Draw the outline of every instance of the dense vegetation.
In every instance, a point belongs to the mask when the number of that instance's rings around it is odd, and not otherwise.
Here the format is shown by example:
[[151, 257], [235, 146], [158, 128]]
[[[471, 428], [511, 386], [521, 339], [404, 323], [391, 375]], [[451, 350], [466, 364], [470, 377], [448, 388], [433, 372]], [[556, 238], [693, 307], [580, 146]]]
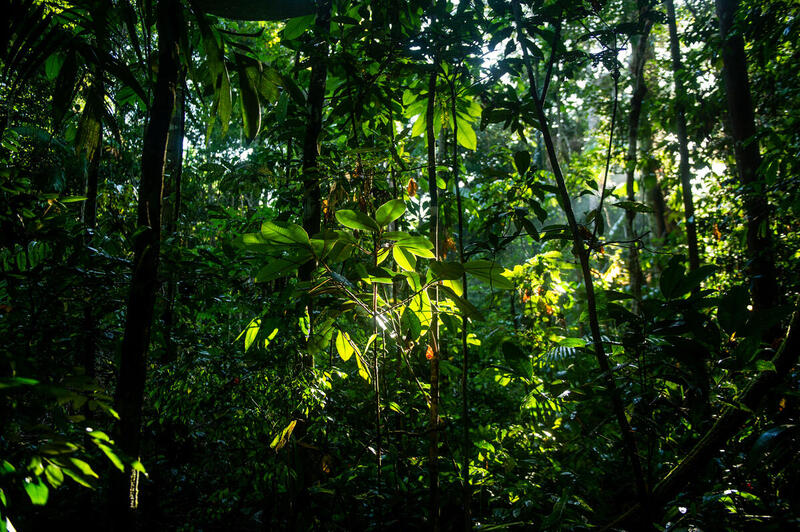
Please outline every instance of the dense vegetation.
[[547, 530], [604, 527], [611, 530], [786, 530], [800, 527], [800, 450], [797, 297], [800, 286], [800, 7], [792, 0], [269, 0], [5, 0], [0, 43], [0, 531], [11, 530]]

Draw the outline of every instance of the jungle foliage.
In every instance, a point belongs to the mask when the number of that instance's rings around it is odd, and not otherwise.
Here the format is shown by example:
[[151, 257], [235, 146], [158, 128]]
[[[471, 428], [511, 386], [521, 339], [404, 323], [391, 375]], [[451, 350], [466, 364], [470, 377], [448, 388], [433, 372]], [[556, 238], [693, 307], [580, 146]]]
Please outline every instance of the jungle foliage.
[[0, 530], [128, 530], [786, 530], [800, 527], [798, 308], [800, 284], [800, 9], [794, 0], [114, 0], [4, 0], [0, 41]]

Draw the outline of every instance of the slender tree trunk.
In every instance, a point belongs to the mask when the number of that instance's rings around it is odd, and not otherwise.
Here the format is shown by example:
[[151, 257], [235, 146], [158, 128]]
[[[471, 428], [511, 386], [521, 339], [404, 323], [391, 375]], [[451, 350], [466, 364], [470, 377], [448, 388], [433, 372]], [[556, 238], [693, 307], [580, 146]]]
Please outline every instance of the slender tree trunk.
[[[320, 173], [318, 168], [319, 138], [322, 128], [322, 119], [327, 77], [328, 47], [328, 36], [331, 13], [331, 0], [321, 0], [317, 6], [316, 37], [317, 41], [311, 58], [312, 66], [307, 100], [308, 122], [306, 128], [303, 149], [303, 227], [310, 236], [319, 232], [321, 225], [321, 202]], [[309, 280], [316, 265], [312, 262], [300, 268], [300, 280]]]
[[[168, 132], [174, 105], [178, 71], [178, 41], [180, 6], [177, 0], [161, 0], [158, 5], [157, 23], [159, 47], [157, 80], [143, 144], [137, 215], [138, 234], [135, 240], [132, 277], [128, 301], [124, 336], [121, 348], [121, 362], [115, 400], [116, 410], [120, 417], [117, 429], [117, 444], [130, 459], [139, 459], [141, 433], [140, 429], [146, 372], [146, 361], [158, 283], [157, 279], [160, 247], [161, 201]], [[110, 494], [115, 528], [119, 530], [133, 529], [138, 507], [138, 472], [126, 466], [124, 473], [114, 475]]]
[[[183, 145], [185, 133], [185, 98], [184, 77], [181, 72], [176, 89], [176, 95], [175, 108], [170, 125], [166, 157], [166, 167], [164, 185], [164, 225], [168, 236], [177, 236], [178, 222], [180, 216], [181, 200], [181, 183], [183, 164]], [[175, 361], [176, 356], [176, 350], [172, 337], [172, 331], [174, 320], [174, 312], [177, 284], [175, 273], [171, 270], [168, 275], [166, 306], [163, 317], [165, 346], [163, 362]]]
[[[431, 338], [433, 356], [430, 360], [430, 433], [429, 456], [429, 487], [430, 519], [431, 529], [436, 532], [440, 529], [439, 470], [439, 354], [438, 316], [435, 305], [432, 305]], [[427, 165], [430, 206], [431, 238], [434, 245], [434, 253], [438, 260], [439, 248], [438, 238], [439, 228], [439, 218], [438, 189], [436, 177], [436, 141], [434, 133], [434, 118], [437, 75], [437, 58], [433, 59], [429, 76], [426, 118]], [[438, 303], [438, 288], [435, 288], [435, 299]]]
[[744, 193], [744, 207], [747, 220], [747, 248], [749, 261], [748, 274], [750, 278], [754, 310], [758, 311], [775, 306], [779, 298], [769, 213], [769, 207], [763, 182], [758, 174], [761, 159], [756, 132], [754, 111], [750, 92], [743, 38], [733, 27], [738, 0], [716, 0], [716, 8], [719, 20], [722, 43], [723, 77], [727, 94], [729, 120], [739, 177]]
[[[539, 98], [535, 76], [532, 68], [526, 40], [522, 31], [521, 12], [518, 0], [513, 0], [512, 5], [520, 43], [528, 76], [530, 95], [535, 104], [537, 116], [548, 156], [552, 168], [574, 243], [573, 250], [580, 262], [587, 300], [587, 311], [595, 354], [622, 436], [625, 451], [633, 469], [633, 475], [639, 500], [644, 508], [648, 508], [649, 493], [646, 485], [634, 435], [625, 413], [625, 409], [605, 352], [600, 329], [588, 250], [585, 245], [572, 208], [570, 198], [555, 150], [553, 140], [543, 106]], [[649, 519], [645, 518], [642, 524], [649, 527]]]
[[[643, 31], [633, 47], [631, 63], [631, 70], [633, 85], [633, 92], [631, 101], [628, 128], [628, 148], [626, 160], [626, 187], [627, 199], [632, 202], [636, 199], [634, 189], [638, 150], [639, 126], [643, 101], [648, 90], [644, 78], [644, 69], [647, 59], [647, 44], [652, 23], [648, 20], [644, 22]], [[637, 313], [641, 298], [643, 279], [637, 242], [633, 242], [629, 248], [628, 265], [631, 291], [634, 298], [633, 302], [634, 312]], [[628, 239], [632, 240], [636, 238], [635, 231], [636, 210], [630, 209], [626, 211], [626, 230]], [[644, 13], [641, 9], [638, 17], [641, 22]]]
[[680, 51], [680, 45], [677, 33], [675, 10], [673, 0], [666, 0], [667, 13], [675, 90], [675, 100], [676, 132], [678, 137], [680, 157], [679, 169], [686, 223], [686, 229], [689, 257], [689, 265], [690, 271], [698, 268], [700, 263], [692, 189], [690, 171], [686, 120], [685, 111], [687, 96], [683, 82], [682, 65]]
[[[468, 531], [472, 529], [471, 524], [471, 490], [469, 468], [472, 443], [469, 437], [469, 368], [468, 333], [468, 322], [466, 314], [462, 313], [461, 341], [463, 366], [461, 377], [462, 413], [462, 459], [461, 470], [463, 494], [462, 498], [464, 529]], [[451, 85], [451, 111], [453, 123], [453, 175], [457, 207], [458, 246], [459, 260], [463, 265], [465, 261], [464, 250], [464, 230], [461, 183], [459, 182], [460, 176], [460, 164], [458, 152], [458, 128], [456, 102], [455, 79]], [[468, 285], [466, 273], [462, 273], [462, 297], [468, 301]]]
[[[326, 88], [328, 53], [328, 37], [331, 13], [331, 0], [320, 0], [317, 6], [316, 35], [317, 42], [311, 58], [312, 66], [307, 101], [308, 122], [306, 128], [303, 146], [303, 175], [303, 227], [310, 237], [321, 231], [321, 201], [320, 174], [318, 166], [319, 138], [322, 128], [323, 109]], [[310, 261], [299, 268], [299, 280], [309, 282], [316, 266], [315, 261]], [[309, 320], [309, 339], [313, 331], [313, 304], [310, 298], [306, 298]], [[311, 368], [314, 364], [313, 355], [305, 352], [302, 356], [302, 367]]]

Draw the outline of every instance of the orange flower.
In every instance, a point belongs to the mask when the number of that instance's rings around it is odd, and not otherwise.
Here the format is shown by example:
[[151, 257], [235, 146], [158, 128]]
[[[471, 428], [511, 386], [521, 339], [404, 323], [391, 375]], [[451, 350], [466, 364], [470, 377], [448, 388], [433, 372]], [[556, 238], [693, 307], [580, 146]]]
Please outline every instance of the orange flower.
[[433, 348], [429, 345], [427, 347], [426, 354], [426, 356], [425, 354], [427, 360], [432, 360], [434, 357], [434, 352]]

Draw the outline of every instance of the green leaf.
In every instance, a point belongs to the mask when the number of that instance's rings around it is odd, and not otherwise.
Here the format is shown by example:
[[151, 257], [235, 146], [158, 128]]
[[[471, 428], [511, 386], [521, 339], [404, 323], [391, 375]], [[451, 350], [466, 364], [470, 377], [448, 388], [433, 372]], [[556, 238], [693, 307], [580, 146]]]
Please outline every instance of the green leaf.
[[296, 224], [285, 222], [275, 222], [267, 221], [262, 224], [261, 233], [266, 240], [276, 244], [293, 245], [298, 245], [305, 246], [310, 248], [310, 240], [308, 235], [302, 227]]
[[412, 254], [424, 258], [436, 258], [432, 251], [433, 247], [434, 247], [430, 240], [425, 237], [419, 236], [406, 238], [396, 241], [395, 248], [399, 247]]
[[747, 321], [748, 317], [749, 292], [746, 285], [740, 285], [733, 288], [721, 297], [717, 315], [719, 325], [726, 333], [731, 334], [738, 331], [742, 331]]
[[714, 265], [703, 265], [697, 269], [688, 273], [680, 284], [674, 295], [676, 297], [681, 296], [690, 292], [699, 287], [702, 282], [717, 271], [718, 267]]
[[613, 204], [613, 206], [637, 213], [650, 213], [654, 212], [652, 208], [645, 204], [637, 202], [631, 201], [622, 201]]
[[376, 210], [375, 217], [377, 223], [382, 227], [386, 227], [392, 222], [398, 219], [406, 210], [405, 202], [399, 199], [393, 199], [383, 204]]
[[245, 352], [247, 352], [254, 342], [257, 336], [260, 329], [261, 322], [261, 318], [254, 318], [243, 332], [245, 336], [244, 340]]
[[494, 288], [499, 289], [514, 289], [514, 284], [508, 279], [501, 274], [506, 270], [496, 262], [485, 260], [476, 260], [465, 263], [463, 266], [466, 272], [482, 282], [489, 284]]
[[19, 377], [5, 377], [0, 379], [0, 390], [10, 388], [14, 388], [24, 386], [33, 386], [39, 383], [39, 381], [35, 379]]
[[72, 464], [78, 471], [84, 475], [94, 478], [99, 478], [97, 474], [93, 471], [90, 465], [86, 462], [80, 459], [76, 458], [70, 458], [69, 460]]
[[244, 136], [248, 143], [252, 142], [257, 136], [261, 126], [261, 106], [258, 86], [260, 79], [260, 63], [255, 60], [236, 52], [235, 54], [239, 83], [242, 113]]
[[573, 337], [569, 337], [567, 338], [563, 338], [558, 341], [558, 345], [562, 347], [575, 348], [585, 347], [586, 341], [581, 338]]
[[124, 472], [125, 468], [123, 463], [120, 457], [116, 454], [115, 450], [105, 443], [95, 440], [95, 443], [108, 458], [119, 471]]
[[380, 228], [377, 222], [365, 214], [358, 211], [344, 209], [336, 211], [335, 216], [338, 222], [346, 227], [353, 229], [374, 232], [379, 232]]
[[467, 121], [457, 116], [458, 132], [458, 144], [469, 150], [477, 150], [477, 137], [475, 131]]
[[354, 352], [354, 349], [352, 345], [348, 334], [339, 330], [335, 341], [335, 345], [338, 353], [342, 360], [346, 362], [351, 357]]
[[387, 231], [381, 235], [383, 239], [388, 240], [392, 240], [396, 241], [409, 238], [412, 236], [408, 233], [400, 231]]
[[45, 63], [45, 71], [47, 79], [51, 81], [55, 80], [58, 76], [63, 64], [65, 60], [65, 56], [59, 53], [55, 53], [50, 55], [47, 59]]
[[416, 267], [416, 257], [409, 251], [395, 244], [392, 249], [393, 258], [398, 265], [405, 271], [414, 271]]
[[667, 299], [671, 299], [676, 296], [675, 293], [684, 276], [685, 272], [681, 257], [676, 256], [671, 259], [668, 265], [663, 271], [659, 281], [659, 286], [663, 296]]
[[45, 505], [48, 499], [49, 490], [46, 484], [42, 482], [40, 478], [38, 477], [32, 480], [27, 477], [24, 482], [24, 487], [33, 505]]
[[759, 372], [769, 371], [773, 371], [773, 372], [777, 371], [775, 366], [773, 362], [768, 360], [758, 360], [756, 363], [756, 367]]
[[424, 112], [418, 116], [417, 120], [413, 124], [411, 132], [411, 136], [414, 137], [421, 135], [425, 132], [426, 128], [426, 116]]
[[465, 272], [465, 271], [461, 264], [456, 262], [450, 262], [434, 261], [430, 263], [430, 269], [438, 279], [447, 280], [460, 280]]
[[524, 176], [530, 166], [531, 158], [529, 151], [517, 151], [514, 155], [514, 165], [517, 171], [520, 176]]
[[289, 274], [304, 264], [313, 259], [313, 254], [309, 251], [304, 250], [288, 256], [278, 257], [271, 257], [268, 263], [259, 270], [255, 278], [255, 282], [267, 282]]
[[315, 14], [303, 16], [290, 19], [286, 24], [283, 31], [283, 38], [286, 40], [292, 40], [301, 36], [314, 22], [316, 15]]
[[63, 483], [64, 479], [64, 474], [60, 467], [56, 466], [52, 464], [48, 464], [45, 469], [45, 474], [47, 479], [51, 486], [57, 488]]
[[476, 321], [484, 321], [485, 319], [480, 310], [467, 300], [459, 296], [451, 287], [444, 285], [440, 287], [446, 296], [452, 300], [461, 312], [463, 316]]

